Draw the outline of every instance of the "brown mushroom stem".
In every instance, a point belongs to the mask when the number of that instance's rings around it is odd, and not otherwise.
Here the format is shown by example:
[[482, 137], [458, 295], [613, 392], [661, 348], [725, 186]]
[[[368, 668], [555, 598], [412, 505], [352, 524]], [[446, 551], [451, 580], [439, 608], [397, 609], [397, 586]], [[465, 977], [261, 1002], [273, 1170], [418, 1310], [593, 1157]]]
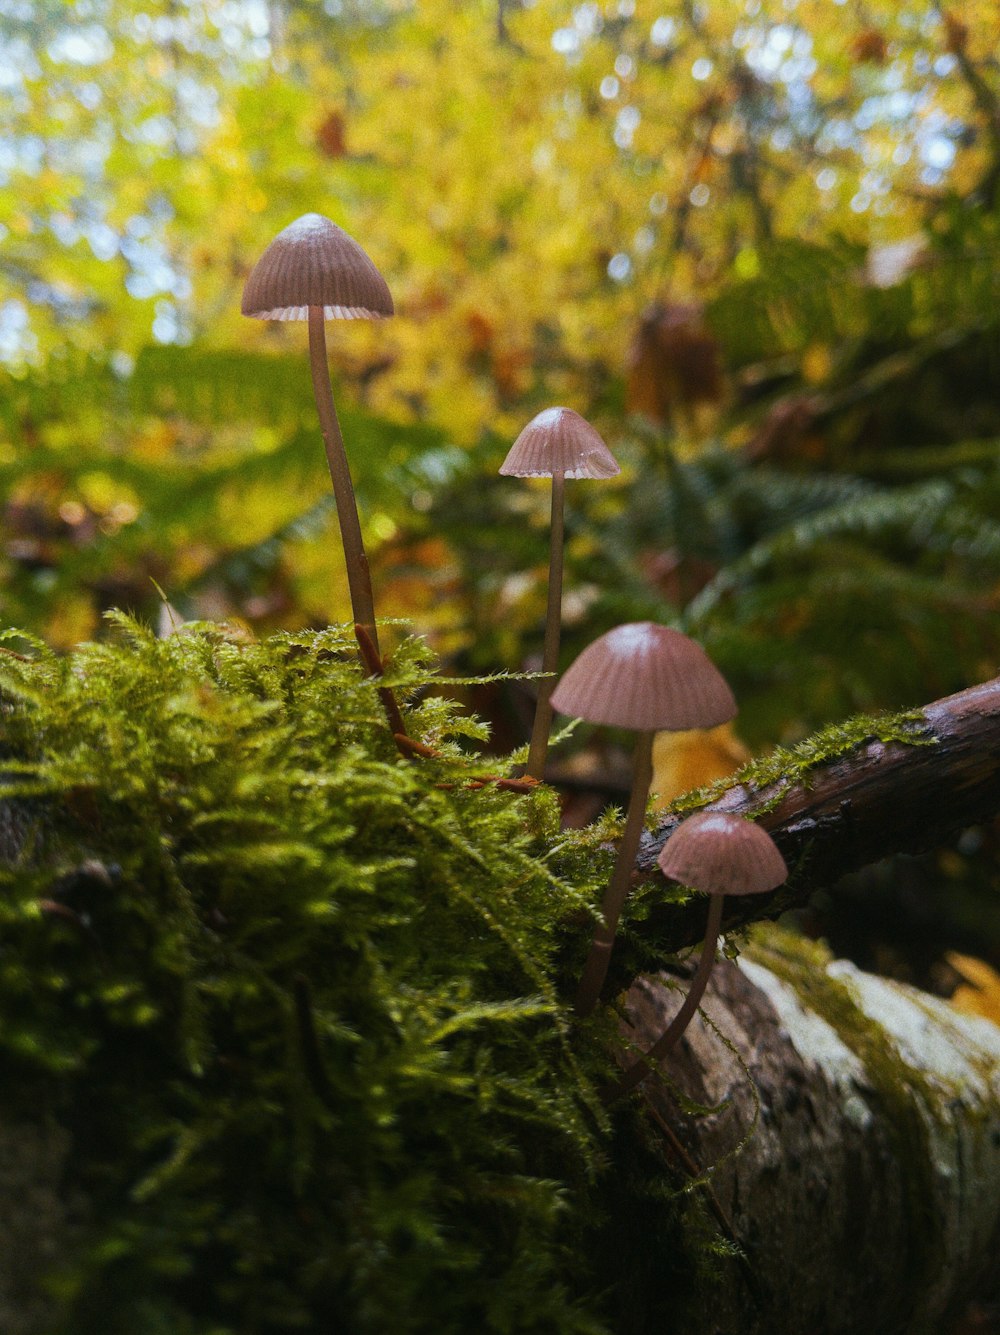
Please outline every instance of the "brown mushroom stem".
[[564, 514], [565, 477], [563, 471], [555, 471], [552, 476], [549, 579], [546, 623], [543, 648], [542, 671], [548, 675], [540, 681], [526, 772], [526, 776], [541, 780], [543, 776], [553, 713], [550, 700], [556, 681], [560, 640], [563, 572]]
[[[404, 721], [393, 691], [389, 687], [378, 687], [378, 691], [396, 747], [404, 757], [411, 760], [420, 747], [408, 737]], [[359, 623], [355, 623], [355, 633], [362, 661], [372, 675], [378, 677], [384, 673], [384, 665], [373, 639], [367, 628]]]
[[597, 928], [583, 972], [575, 1001], [575, 1013], [582, 1019], [589, 1015], [595, 1007], [608, 969], [617, 926], [630, 886], [634, 863], [644, 825], [649, 791], [652, 779], [652, 747], [654, 734], [651, 730], [638, 733], [633, 764], [633, 780], [624, 830], [611, 878], [602, 903], [602, 922]]
[[664, 1032], [639, 1060], [627, 1069], [619, 1081], [604, 1094], [604, 1102], [609, 1103], [628, 1093], [638, 1085], [651, 1073], [652, 1065], [667, 1055], [674, 1047], [686, 1029], [701, 1001], [714, 965], [716, 949], [722, 918], [724, 895], [711, 895], [703, 948], [697, 968], [684, 1002], [677, 1014]]
[[354, 621], [365, 628], [375, 648], [379, 652], [369, 565], [363, 542], [355, 496], [342, 436], [334, 404], [328, 367], [323, 306], [310, 305], [308, 314], [310, 363], [314, 392], [334, 493], [345, 558]]

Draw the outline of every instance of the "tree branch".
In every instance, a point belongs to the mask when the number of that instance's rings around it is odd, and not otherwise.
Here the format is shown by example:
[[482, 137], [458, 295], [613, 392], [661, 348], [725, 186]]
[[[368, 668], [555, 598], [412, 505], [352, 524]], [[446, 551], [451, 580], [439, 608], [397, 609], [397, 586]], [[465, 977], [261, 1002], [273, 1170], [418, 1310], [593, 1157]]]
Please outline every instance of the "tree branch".
[[[926, 732], [917, 744], [870, 740], [848, 754], [808, 770], [807, 781], [756, 788], [738, 783], [706, 808], [757, 816], [761, 826], [771, 833], [793, 871], [787, 886], [771, 895], [727, 899], [723, 930], [776, 915], [806, 900], [811, 893], [868, 864], [896, 853], [918, 853], [936, 846], [957, 831], [992, 818], [1000, 809], [1000, 682], [998, 678], [923, 707]], [[701, 896], [685, 906], [661, 904], [642, 925], [643, 941], [672, 951], [698, 942], [704, 930], [705, 906]], [[654, 834], [645, 836], [637, 858], [637, 877], [646, 880], [660, 877], [655, 858], [682, 817], [669, 814]], [[619, 988], [625, 984], [620, 973], [610, 981]]]

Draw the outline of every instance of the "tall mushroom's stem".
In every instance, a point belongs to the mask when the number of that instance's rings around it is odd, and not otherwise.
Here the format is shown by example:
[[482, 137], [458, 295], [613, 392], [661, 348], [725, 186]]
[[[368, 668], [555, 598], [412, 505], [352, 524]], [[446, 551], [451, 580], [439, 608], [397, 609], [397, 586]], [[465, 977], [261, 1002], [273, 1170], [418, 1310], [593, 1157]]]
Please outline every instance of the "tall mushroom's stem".
[[687, 1027], [701, 1001], [714, 965], [716, 947], [721, 924], [724, 895], [712, 895], [709, 910], [703, 947], [696, 971], [683, 1005], [662, 1035], [642, 1057], [625, 1071], [619, 1082], [606, 1093], [605, 1102], [609, 1103], [631, 1091], [651, 1072], [653, 1063], [662, 1059], [671, 1051]]
[[333, 487], [345, 558], [354, 621], [364, 627], [377, 653], [379, 652], [369, 565], [363, 542], [353, 486], [342, 436], [333, 400], [327, 357], [323, 306], [310, 306], [308, 315], [310, 362], [314, 392]]
[[[309, 335], [310, 363], [314, 392], [334, 493], [345, 558], [355, 631], [362, 662], [374, 676], [382, 675], [383, 667], [378, 641], [369, 564], [363, 542], [355, 496], [342, 436], [334, 404], [327, 360], [324, 315], [322, 306], [309, 306]], [[379, 693], [396, 745], [403, 755], [412, 758], [413, 752], [404, 745], [406, 730], [395, 696], [389, 687], [381, 687]]]
[[576, 1015], [582, 1019], [589, 1015], [596, 1005], [608, 968], [618, 922], [630, 885], [631, 876], [645, 820], [646, 809], [652, 776], [652, 732], [643, 731], [638, 734], [634, 758], [633, 781], [626, 818], [626, 823], [612, 875], [602, 903], [603, 921], [596, 931], [580, 982], [575, 1003]]
[[525, 775], [541, 780], [543, 776], [553, 713], [550, 700], [555, 684], [560, 642], [563, 566], [564, 522], [564, 472], [556, 471], [552, 476], [549, 577], [547, 611], [543, 651], [542, 670], [548, 675], [540, 681], [528, 759]]

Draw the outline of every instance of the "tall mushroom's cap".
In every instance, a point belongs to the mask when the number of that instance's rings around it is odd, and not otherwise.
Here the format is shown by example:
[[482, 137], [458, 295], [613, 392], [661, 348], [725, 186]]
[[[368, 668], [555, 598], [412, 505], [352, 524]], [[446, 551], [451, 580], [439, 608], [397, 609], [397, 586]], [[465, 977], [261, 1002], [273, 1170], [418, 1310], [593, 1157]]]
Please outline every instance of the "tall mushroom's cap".
[[501, 475], [524, 477], [550, 477], [560, 472], [567, 478], [609, 478], [620, 473], [619, 465], [598, 432], [578, 413], [563, 407], [553, 407], [538, 413], [518, 435], [499, 470]]
[[592, 642], [567, 669], [550, 698], [553, 707], [563, 714], [638, 731], [672, 730], [713, 727], [734, 717], [738, 708], [729, 686], [699, 644], [677, 631], [651, 622], [622, 624]]
[[786, 879], [788, 874], [786, 863], [770, 835], [757, 824], [726, 812], [707, 811], [694, 814], [680, 824], [667, 841], [658, 857], [658, 864], [666, 876], [683, 884], [713, 895], [741, 895], [762, 893], [774, 889]]
[[241, 303], [242, 315], [265, 320], [307, 320], [309, 306], [322, 306], [325, 318], [378, 318], [394, 314], [393, 301], [386, 282], [364, 250], [338, 226], [322, 215], [308, 212], [285, 228], [270, 244], [252, 270], [246, 282]]

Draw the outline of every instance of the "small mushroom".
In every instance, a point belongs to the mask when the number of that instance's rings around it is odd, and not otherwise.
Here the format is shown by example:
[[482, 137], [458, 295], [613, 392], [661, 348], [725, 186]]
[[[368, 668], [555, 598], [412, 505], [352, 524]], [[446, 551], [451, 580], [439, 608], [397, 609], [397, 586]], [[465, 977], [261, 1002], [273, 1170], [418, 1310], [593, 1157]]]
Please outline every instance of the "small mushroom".
[[308, 320], [310, 361], [314, 392], [333, 486], [345, 557], [353, 613], [364, 655], [366, 634], [380, 663], [371, 580], [349, 467], [333, 399], [327, 359], [324, 320], [331, 318], [379, 318], [394, 314], [393, 300], [384, 279], [362, 248], [336, 224], [317, 213], [307, 213], [286, 227], [270, 244], [251, 271], [244, 288], [241, 309], [244, 315], [263, 320]]
[[667, 1029], [639, 1061], [628, 1068], [610, 1095], [614, 1099], [635, 1088], [651, 1072], [652, 1064], [667, 1055], [678, 1042], [699, 1005], [713, 967], [725, 896], [758, 894], [773, 890], [788, 877], [786, 862], [769, 834], [753, 822], [725, 812], [707, 811], [696, 813], [681, 823], [666, 842], [657, 862], [666, 877], [710, 894], [710, 904], [702, 953], [685, 1001]]
[[499, 470], [500, 475], [522, 477], [547, 477], [552, 480], [548, 598], [542, 665], [545, 676], [540, 683], [525, 775], [542, 779], [553, 712], [550, 702], [558, 666], [563, 572], [564, 482], [566, 478], [609, 478], [621, 472], [619, 466], [600, 435], [582, 416], [567, 407], [553, 407], [538, 413], [518, 435]]
[[563, 675], [551, 697], [552, 706], [561, 713], [637, 732], [632, 785], [623, 837], [602, 906], [603, 921], [596, 930], [574, 1005], [581, 1019], [594, 1009], [609, 966], [616, 928], [628, 892], [632, 869], [644, 823], [652, 772], [652, 744], [655, 731], [713, 727], [734, 717], [738, 708], [729, 686], [699, 644], [677, 631], [651, 622], [627, 623], [604, 634], [586, 648]]

